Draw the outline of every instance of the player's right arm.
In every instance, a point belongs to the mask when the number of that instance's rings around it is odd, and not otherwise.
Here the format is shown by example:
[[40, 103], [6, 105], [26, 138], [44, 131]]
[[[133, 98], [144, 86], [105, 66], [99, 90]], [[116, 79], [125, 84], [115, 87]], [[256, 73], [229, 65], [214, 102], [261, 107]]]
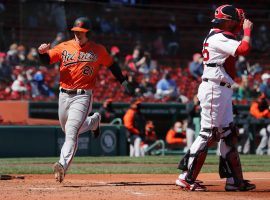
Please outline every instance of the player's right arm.
[[43, 64], [47, 64], [46, 65], [55, 63], [61, 60], [61, 50], [59, 45], [56, 46], [52, 49], [50, 49], [50, 43], [48, 44], [44, 43], [39, 46], [38, 51], [40, 60]]

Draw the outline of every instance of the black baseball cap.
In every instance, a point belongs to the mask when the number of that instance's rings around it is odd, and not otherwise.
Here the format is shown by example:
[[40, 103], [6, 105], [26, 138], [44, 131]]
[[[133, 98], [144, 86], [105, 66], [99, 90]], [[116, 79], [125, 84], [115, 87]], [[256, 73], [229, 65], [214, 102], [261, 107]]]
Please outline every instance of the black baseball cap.
[[239, 21], [239, 19], [238, 15], [237, 10], [234, 6], [230, 5], [221, 5], [223, 6], [219, 6], [215, 11], [215, 17], [212, 21], [212, 23], [218, 24], [219, 23], [223, 22], [225, 20], [230, 20]]
[[84, 32], [88, 32], [90, 29], [90, 20], [86, 17], [79, 17], [81, 18], [77, 18], [74, 23], [73, 28], [70, 30], [73, 31]]

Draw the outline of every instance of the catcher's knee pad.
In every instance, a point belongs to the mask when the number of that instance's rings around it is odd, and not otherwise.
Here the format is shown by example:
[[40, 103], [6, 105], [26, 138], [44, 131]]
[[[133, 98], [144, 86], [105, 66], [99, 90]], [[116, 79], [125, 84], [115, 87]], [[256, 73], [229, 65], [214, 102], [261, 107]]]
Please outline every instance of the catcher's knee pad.
[[[212, 146], [215, 142], [219, 142], [221, 136], [219, 131], [217, 127], [215, 127], [211, 129], [204, 128], [201, 130], [201, 134], [199, 136], [206, 140], [207, 141], [207, 145], [208, 147]], [[206, 133], [207, 135], [202, 134], [202, 133]]]
[[239, 134], [239, 130], [237, 126], [233, 123], [231, 123], [230, 122], [229, 127], [225, 127], [224, 130], [226, 130], [226, 129], [230, 131], [230, 132], [227, 136], [223, 137], [225, 144], [230, 147], [235, 147], [237, 143]]
[[239, 154], [236, 148], [235, 147], [231, 147], [231, 149], [226, 155], [225, 159], [221, 156], [220, 155], [219, 169], [219, 173], [221, 178], [228, 178], [233, 177], [235, 183], [239, 183], [243, 180], [243, 176], [241, 164]]

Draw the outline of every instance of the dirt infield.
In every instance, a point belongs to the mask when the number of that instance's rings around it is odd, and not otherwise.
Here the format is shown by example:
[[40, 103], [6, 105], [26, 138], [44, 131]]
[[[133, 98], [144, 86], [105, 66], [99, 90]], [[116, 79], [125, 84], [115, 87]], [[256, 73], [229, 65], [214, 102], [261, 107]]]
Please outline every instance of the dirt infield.
[[184, 199], [205, 199], [209, 200], [214, 199], [222, 199], [226, 200], [237, 199], [237, 200], [244, 199], [270, 199], [270, 172], [262, 172], [256, 173], [252, 173], [245, 173], [245, 178], [253, 181], [257, 186], [256, 190], [249, 192], [224, 192], [224, 181], [219, 179], [218, 174], [200, 174], [199, 179], [204, 181], [204, 183], [208, 188], [209, 192], [191, 192], [181, 191], [178, 187], [174, 185], [174, 181], [177, 175], [145, 174], [111, 174], [72, 175], [67, 175], [63, 184], [59, 184], [55, 182], [52, 175], [26, 175], [24, 180], [15, 179], [11, 180], [0, 180], [0, 199], [4, 200], [80, 200], [84, 199], [103, 200], [108, 199], [113, 200], [126, 199], [124, 200], [135, 199], [157, 199], [161, 200]]

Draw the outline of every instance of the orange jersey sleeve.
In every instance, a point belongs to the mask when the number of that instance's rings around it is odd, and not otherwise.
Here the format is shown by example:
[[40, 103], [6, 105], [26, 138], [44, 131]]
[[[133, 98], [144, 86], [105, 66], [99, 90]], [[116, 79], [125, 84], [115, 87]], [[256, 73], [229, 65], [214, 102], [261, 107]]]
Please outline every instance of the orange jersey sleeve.
[[133, 134], [139, 135], [140, 134], [139, 130], [134, 127], [134, 123], [135, 111], [133, 109], [129, 109], [124, 116], [123, 120], [124, 122], [125, 127]]
[[102, 45], [100, 45], [100, 47], [102, 54], [101, 61], [103, 65], [103, 66], [110, 67], [113, 63], [113, 59], [111, 55], [107, 52], [106, 48]]
[[166, 138], [166, 142], [169, 144], [179, 144], [184, 143], [184, 138], [179, 138], [175, 137], [176, 133], [173, 129], [170, 129], [167, 133]]
[[62, 50], [61, 45], [63, 44], [60, 44], [56, 46], [48, 51], [48, 54], [50, 58], [50, 64], [53, 64], [57, 62], [61, 61], [61, 56]]

